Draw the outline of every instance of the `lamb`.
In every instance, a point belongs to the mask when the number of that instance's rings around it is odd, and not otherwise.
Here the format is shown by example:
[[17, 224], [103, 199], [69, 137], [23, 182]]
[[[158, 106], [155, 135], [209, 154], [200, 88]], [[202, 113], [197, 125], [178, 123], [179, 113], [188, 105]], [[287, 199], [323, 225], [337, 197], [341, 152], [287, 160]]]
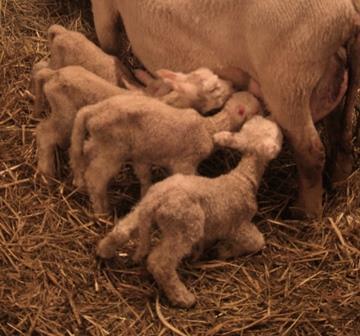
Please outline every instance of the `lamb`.
[[[134, 53], [151, 73], [163, 67], [176, 71], [188, 72], [201, 66], [205, 66], [221, 76], [245, 87], [253, 80], [257, 83], [271, 114], [283, 129], [293, 148], [299, 173], [299, 193], [296, 206], [310, 216], [319, 216], [322, 212], [322, 173], [325, 160], [324, 147], [315, 128], [311, 108], [311, 101], [316, 100], [316, 93], [327, 83], [336, 82], [342, 84], [335, 97], [330, 97], [334, 103], [343, 97], [342, 88], [346, 85], [346, 101], [344, 111], [337, 112], [338, 120], [335, 124], [342, 125], [336, 134], [338, 155], [336, 169], [340, 169], [339, 176], [344, 178], [351, 172], [352, 160], [351, 156], [352, 140], [351, 123], [356, 94], [360, 79], [360, 62], [358, 56], [360, 52], [360, 0], [287, 0], [252, 1], [236, 0], [232, 1], [210, 0], [195, 1], [157, 0], [138, 0], [108, 1], [92, 0], [92, 7], [97, 35], [102, 48], [114, 53], [118, 51], [119, 39], [117, 32], [117, 22], [121, 16]], [[346, 47], [349, 81], [345, 77], [345, 72], [330, 71], [331, 64], [342, 46]], [[325, 76], [331, 72], [334, 77]], [[319, 118], [332, 111], [328, 110]]]
[[155, 72], [158, 78], [154, 78], [142, 70], [135, 70], [135, 75], [146, 87], [141, 89], [132, 85], [126, 85], [129, 89], [136, 90], [141, 90], [148, 95], [157, 97], [162, 101], [172, 106], [182, 108], [187, 107], [191, 107], [203, 114], [215, 109], [221, 108], [228, 99], [235, 91], [231, 82], [221, 79], [209, 69], [202, 67], [186, 74], [181, 72], [175, 72], [165, 69], [161, 69]]
[[[105, 53], [101, 49], [79, 32], [67, 30], [65, 27], [58, 25], [53, 25], [48, 29], [50, 56], [47, 66], [54, 70], [71, 65], [79, 65], [92, 72], [100, 77], [117, 86], [130, 88], [133, 90], [152, 96], [157, 96], [162, 100], [170, 105], [182, 108], [192, 107], [204, 113], [217, 108], [220, 108], [234, 91], [231, 82], [221, 79], [211, 71], [205, 68], [200, 68], [188, 74], [176, 73], [165, 69], [161, 69], [157, 72], [158, 80], [150, 79], [144, 71], [139, 70], [135, 71], [136, 77], [147, 86], [143, 87], [136, 84], [130, 72], [120, 61], [117, 57]], [[42, 106], [35, 105], [34, 115], [38, 116]]]
[[100, 77], [117, 86], [124, 87], [123, 78], [130, 82], [132, 76], [130, 72], [121, 62], [117, 57], [107, 54], [92, 42], [79, 32], [69, 30], [60, 25], [54, 24], [48, 30], [48, 39], [50, 54], [49, 67], [52, 69], [59, 69], [65, 66], [74, 65], [79, 65], [92, 72]]
[[[86, 105], [93, 104], [115, 95], [128, 95], [132, 97], [146, 94], [141, 90], [137, 89], [131, 91], [120, 88], [80, 66], [69, 66], [56, 70], [49, 69], [49, 62], [43, 61], [33, 65], [32, 78], [35, 96], [35, 110], [39, 111], [44, 107], [45, 95], [49, 102], [52, 112], [49, 118], [40, 122], [36, 130], [38, 150], [38, 171], [43, 175], [51, 178], [55, 176], [54, 151], [56, 146], [67, 148], [75, 116], [80, 108]], [[207, 69], [201, 68], [186, 75], [164, 70], [160, 71], [165, 83], [169, 83], [177, 91], [172, 91], [158, 98], [168, 104], [172, 104], [180, 108], [196, 106], [203, 111], [221, 106], [233, 90], [229, 82], [223, 81]], [[75, 174], [74, 183], [80, 186], [82, 177]], [[153, 83], [148, 83], [150, 87], [154, 87]]]
[[[84, 180], [79, 186], [85, 185], [90, 196], [95, 212], [100, 213], [108, 211], [108, 204], [106, 190], [108, 182], [117, 173], [124, 162], [131, 161], [141, 185], [141, 194], [144, 195], [151, 183], [151, 165], [157, 165], [167, 168], [171, 174], [177, 173], [194, 174], [199, 163], [213, 151], [214, 146], [212, 136], [217, 132], [224, 130], [234, 131], [238, 129], [246, 119], [261, 111], [260, 104], [254, 96], [246, 92], [240, 92], [234, 94], [226, 103], [222, 111], [211, 117], [203, 117], [194, 109], [178, 109], [165, 104], [156, 99], [144, 96], [140, 96], [135, 99], [125, 96], [113, 97], [92, 106], [87, 106], [80, 110], [75, 120], [71, 141], [70, 158], [74, 175], [79, 176], [84, 176]], [[85, 142], [85, 133], [89, 133], [89, 140]]]
[[[229, 173], [213, 179], [197, 176], [174, 175], [151, 187], [146, 195], [131, 213], [117, 223], [113, 230], [98, 243], [96, 254], [103, 258], [115, 257], [116, 249], [128, 241], [133, 232], [139, 231], [139, 243], [134, 258], [136, 262], [147, 256], [147, 268], [173, 304], [183, 307], [191, 307], [195, 302], [195, 297], [180, 280], [176, 271], [178, 265], [184, 256], [190, 254], [196, 245], [210, 245], [217, 241], [218, 254], [220, 258], [228, 258], [259, 251], [265, 244], [263, 235], [251, 221], [257, 210], [256, 194], [267, 163], [278, 155], [282, 145], [282, 134], [278, 126], [273, 122], [260, 116], [255, 116], [244, 124], [239, 133], [220, 132], [214, 135], [215, 143], [242, 151], [243, 156], [237, 167]], [[150, 251], [150, 232], [152, 224], [156, 224], [161, 233], [160, 243]]]
[[76, 114], [81, 107], [98, 102], [115, 95], [126, 95], [130, 97], [134, 97], [139, 95], [139, 93], [120, 88], [111, 84], [107, 81], [88, 71], [80, 66], [69, 66], [56, 70], [49, 69], [44, 62], [43, 64], [37, 64], [34, 74], [33, 80], [35, 88], [35, 105], [41, 106], [45, 96], [51, 107], [51, 113], [48, 118], [40, 122], [36, 129], [37, 146], [38, 154], [38, 172], [49, 178], [55, 177], [55, 150], [56, 146], [64, 147], [66, 148], [69, 144], [72, 128]]

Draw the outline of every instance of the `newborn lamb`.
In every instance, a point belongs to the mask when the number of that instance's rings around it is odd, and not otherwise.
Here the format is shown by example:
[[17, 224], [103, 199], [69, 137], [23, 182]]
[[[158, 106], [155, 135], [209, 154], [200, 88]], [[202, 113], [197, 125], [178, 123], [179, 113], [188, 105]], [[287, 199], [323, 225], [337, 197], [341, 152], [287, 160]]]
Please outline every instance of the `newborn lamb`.
[[257, 210], [256, 194], [264, 171], [268, 162], [277, 156], [282, 147], [282, 133], [276, 124], [260, 116], [256, 116], [246, 122], [239, 133], [222, 132], [215, 134], [214, 139], [217, 144], [240, 150], [243, 155], [237, 167], [229, 173], [213, 179], [197, 176], [175, 175], [151, 187], [147, 194], [135, 209], [123, 219], [119, 221], [112, 231], [98, 243], [97, 253], [100, 257], [109, 258], [114, 256], [118, 247], [128, 241], [132, 232], [139, 228], [139, 244], [133, 260], [138, 261], [148, 254], [150, 247], [150, 230], [153, 223], [160, 229], [162, 239], [157, 246], [152, 249], [147, 259], [147, 268], [173, 304], [183, 307], [191, 307], [195, 302], [195, 297], [180, 280], [176, 271], [179, 262], [198, 245], [207, 246], [219, 240], [218, 253], [220, 258], [236, 257], [242, 254], [259, 251], [265, 244], [263, 236], [251, 221]]
[[46, 67], [46, 64], [36, 64], [37, 71], [33, 72], [33, 79], [35, 90], [35, 106], [42, 106], [45, 95], [51, 109], [51, 113], [48, 118], [40, 122], [36, 129], [38, 157], [38, 171], [48, 177], [54, 177], [55, 173], [55, 146], [68, 147], [75, 116], [80, 108], [87, 105], [96, 103], [112, 96], [119, 95], [127, 95], [131, 97], [139, 96], [139, 93], [120, 88], [111, 84], [107, 81], [88, 71], [80, 66], [70, 66], [62, 68], [58, 70], [52, 70]]
[[65, 27], [55, 24], [48, 29], [48, 42], [51, 56], [49, 62], [49, 68], [56, 69], [71, 65], [79, 65], [90, 71], [113, 84], [124, 87], [123, 78], [129, 79], [133, 77], [130, 72], [121, 62], [117, 57], [108, 54], [103, 51], [81, 33], [75, 31], [67, 30]]
[[[145, 86], [144, 92], [151, 96], [156, 96], [162, 101], [172, 106], [181, 108], [184, 107], [191, 107], [197, 109], [202, 115], [214, 109], [222, 107], [226, 101], [234, 92], [231, 82], [221, 79], [208, 68], [200, 68], [187, 74], [163, 69], [156, 71], [157, 80], [142, 70], [135, 70], [135, 75]], [[125, 81], [127, 87], [136, 91], [140, 88], [129, 85]]]
[[[35, 97], [35, 115], [39, 114], [44, 105], [45, 96], [50, 105], [52, 113], [48, 118], [40, 122], [36, 130], [38, 150], [38, 171], [49, 177], [54, 177], [55, 173], [54, 158], [54, 153], [56, 145], [67, 148], [75, 116], [81, 107], [99, 102], [112, 96], [119, 95], [137, 96], [145, 94], [140, 90], [131, 91], [120, 88], [80, 66], [69, 66], [56, 70], [49, 69], [47, 62], [43, 61], [34, 65], [32, 73], [33, 88]], [[179, 107], [204, 106], [219, 107], [219, 92], [223, 100], [228, 94], [221, 89], [225, 87], [222, 81], [209, 70], [205, 69], [199, 69], [186, 76], [189, 80], [189, 92], [199, 93], [191, 96], [185, 90], [186, 82], [183, 76], [170, 72], [172, 84], [178, 91], [158, 98], [166, 100], [169, 105], [174, 104]], [[81, 176], [74, 175], [75, 184], [80, 185]], [[67, 62], [73, 58], [66, 57]], [[86, 65], [91, 68], [89, 61]], [[69, 32], [70, 36], [74, 32]], [[104, 60], [103, 65], [107, 65]], [[213, 90], [209, 91], [210, 86]], [[57, 54], [53, 52], [52, 56]], [[85, 39], [90, 44], [91, 42]]]
[[[221, 79], [210, 70], [205, 68], [198, 69], [188, 74], [177, 73], [167, 70], [162, 69], [156, 72], [159, 78], [156, 80], [144, 71], [140, 70], [135, 71], [135, 76], [147, 86], [143, 87], [136, 85], [129, 70], [125, 67], [117, 57], [107, 54], [82, 34], [78, 32], [68, 30], [62, 26], [58, 25], [52, 25], [48, 31], [50, 55], [51, 55], [47, 65], [52, 69], [57, 69], [71, 65], [80, 65], [95, 74], [113, 84], [124, 88], [124, 84], [129, 88], [133, 90], [140, 91], [147, 95], [156, 96], [161, 100], [173, 106], [181, 108], [193, 107], [203, 113], [221, 107], [234, 91], [231, 82], [227, 81]], [[40, 108], [36, 108], [34, 115], [38, 117]]]
[[[84, 176], [86, 186], [93, 204], [95, 212], [106, 212], [108, 207], [106, 192], [108, 181], [117, 174], [124, 162], [131, 161], [141, 184], [141, 194], [144, 195], [151, 183], [151, 165], [158, 165], [166, 168], [172, 173], [194, 174], [199, 163], [213, 151], [213, 134], [223, 130], [233, 131], [239, 129], [246, 119], [260, 112], [261, 107], [257, 99], [248, 92], [240, 92], [233, 95], [225, 105], [222, 111], [211, 117], [202, 117], [195, 109], [180, 109], [172, 107], [156, 99], [143, 96], [134, 97], [121, 96], [113, 97], [95, 105], [85, 107], [79, 111], [74, 124], [71, 142], [70, 155], [74, 175], [79, 177]], [[85, 142], [85, 136], [88, 132], [89, 140]]]

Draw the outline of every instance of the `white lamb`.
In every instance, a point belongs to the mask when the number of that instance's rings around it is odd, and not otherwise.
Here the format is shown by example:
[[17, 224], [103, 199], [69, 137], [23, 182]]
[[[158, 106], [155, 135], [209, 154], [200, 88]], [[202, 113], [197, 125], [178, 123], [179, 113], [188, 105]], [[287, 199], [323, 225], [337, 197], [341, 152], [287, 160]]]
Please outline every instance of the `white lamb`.
[[[113, 97], [95, 105], [85, 107], [79, 111], [74, 124], [71, 142], [70, 155], [74, 176], [84, 176], [86, 186], [93, 204], [95, 212], [106, 212], [108, 207], [106, 192], [108, 181], [117, 174], [122, 164], [130, 160], [141, 183], [141, 192], [143, 196], [151, 183], [151, 165], [157, 165], [167, 168], [171, 174], [177, 173], [194, 174], [199, 163], [211, 153], [214, 147], [213, 136], [217, 132], [225, 130], [234, 131], [238, 129], [248, 117], [260, 112], [261, 108], [257, 99], [248, 92], [240, 92], [233, 95], [225, 105], [222, 111], [211, 117], [203, 117], [194, 109], [179, 109], [170, 106], [154, 98], [143, 96], [134, 97], [121, 96]], [[89, 133], [89, 140], [85, 142], [85, 135]]]
[[[135, 71], [136, 77], [146, 86], [144, 87], [136, 84], [131, 73], [121, 62], [117, 57], [108, 54], [103, 51], [81, 33], [69, 30], [62, 26], [58, 25], [52, 25], [48, 30], [48, 40], [50, 52], [50, 58], [47, 64], [48, 67], [55, 70], [70, 65], [77, 65], [81, 66], [113, 84], [122, 87], [126, 86], [134, 90], [141, 91], [145, 94], [157, 97], [170, 105], [182, 108], [192, 107], [203, 113], [207, 112], [213, 109], [220, 108], [234, 91], [231, 82], [227, 81], [221, 79], [210, 70], [205, 68], [200, 68], [188, 74], [177, 73], [164, 69], [157, 71], [158, 79], [154, 79], [144, 71], [140, 70]], [[41, 106], [35, 105], [34, 115], [38, 117]], [[43, 68], [44, 61], [40, 63]], [[35, 65], [36, 73], [38, 65]]]
[[69, 146], [72, 128], [76, 114], [80, 108], [87, 105], [96, 103], [112, 96], [125, 94], [131, 97], [139, 96], [139, 93], [120, 88], [99, 77], [80, 66], [70, 66], [55, 70], [47, 68], [45, 64], [36, 64], [35, 72], [33, 70], [33, 81], [35, 89], [35, 106], [42, 106], [45, 99], [49, 102], [51, 113], [49, 117], [39, 123], [36, 130], [38, 157], [38, 171], [42, 174], [48, 177], [55, 177], [55, 150], [56, 146], [65, 147]]
[[[36, 130], [38, 150], [38, 171], [47, 177], [54, 177], [55, 173], [54, 158], [54, 153], [56, 146], [64, 147], [68, 146], [75, 116], [81, 107], [99, 102], [107, 98], [117, 95], [127, 95], [132, 97], [146, 94], [141, 90], [126, 90], [115, 85], [80, 66], [68, 66], [55, 70], [50, 69], [47, 62], [43, 61], [34, 65], [32, 73], [32, 79], [35, 98], [35, 114], [39, 114], [44, 105], [46, 99], [50, 105], [51, 113], [48, 118], [40, 122]], [[173, 91], [159, 98], [168, 104], [183, 107], [200, 106], [213, 108], [221, 106], [231, 92], [231, 86], [226, 82], [221, 80], [208, 69], [199, 69], [187, 75], [179, 74], [167, 71], [165, 75], [177, 91]], [[74, 175], [74, 180], [77, 185], [81, 184], [81, 176]]]
[[[222, 107], [226, 101], [234, 92], [231, 82], [221, 79], [213, 72], [207, 68], [200, 68], [188, 73], [174, 72], [169, 70], [163, 69], [156, 71], [158, 78], [154, 78], [143, 70], [134, 70], [135, 76], [146, 86], [142, 90], [148, 95], [157, 97], [162, 101], [172, 106], [181, 108], [184, 107], [192, 107], [204, 114], [214, 109]], [[138, 90], [140, 88], [126, 84], [129, 89]]]
[[71, 65], [79, 65], [90, 71], [113, 84], [124, 87], [123, 78], [128, 80], [132, 78], [130, 71], [125, 67], [117, 57], [107, 54], [92, 42], [79, 32], [69, 30], [62, 26], [55, 24], [48, 29], [48, 41], [50, 52], [49, 68], [56, 69]]
[[197, 176], [175, 175], [151, 187], [145, 197], [131, 213], [117, 223], [113, 230], [98, 244], [97, 253], [100, 257], [107, 258], [115, 256], [116, 249], [128, 241], [134, 231], [139, 230], [139, 243], [134, 258], [136, 262], [148, 255], [150, 247], [150, 232], [152, 224], [156, 224], [161, 233], [161, 239], [157, 246], [152, 249], [147, 259], [147, 267], [172, 303], [182, 307], [191, 307], [195, 302], [195, 297], [180, 280], [176, 271], [178, 265], [184, 256], [189, 255], [198, 244], [208, 246], [219, 240], [218, 253], [220, 258], [235, 257], [245, 253], [257, 252], [265, 245], [263, 236], [251, 221], [257, 210], [256, 194], [264, 171], [268, 162], [277, 156], [282, 146], [282, 133], [275, 123], [260, 116], [255, 116], [244, 124], [240, 132], [235, 134], [223, 132], [214, 135], [216, 144], [240, 150], [243, 155], [237, 167], [229, 173], [213, 179]]

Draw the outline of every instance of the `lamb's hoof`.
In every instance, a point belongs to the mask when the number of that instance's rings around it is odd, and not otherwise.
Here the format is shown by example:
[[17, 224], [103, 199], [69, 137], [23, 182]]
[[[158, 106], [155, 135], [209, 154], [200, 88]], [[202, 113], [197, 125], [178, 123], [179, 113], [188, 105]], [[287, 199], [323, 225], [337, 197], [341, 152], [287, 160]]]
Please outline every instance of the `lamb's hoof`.
[[116, 253], [116, 245], [114, 241], [111, 237], [107, 236], [101, 240], [100, 241], [97, 246], [96, 253], [98, 256], [104, 259], [109, 259], [115, 257]]
[[187, 291], [186, 292], [182, 291], [177, 293], [178, 295], [175, 296], [175, 295], [171, 298], [170, 299], [171, 303], [175, 306], [183, 308], [190, 308], [194, 306], [196, 302], [196, 298], [191, 292]]

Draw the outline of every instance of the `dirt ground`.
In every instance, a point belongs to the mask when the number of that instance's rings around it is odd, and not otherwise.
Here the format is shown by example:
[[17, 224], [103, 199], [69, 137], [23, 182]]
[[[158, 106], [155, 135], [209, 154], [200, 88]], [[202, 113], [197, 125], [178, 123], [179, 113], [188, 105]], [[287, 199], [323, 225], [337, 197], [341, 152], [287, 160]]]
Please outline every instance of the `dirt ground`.
[[[48, 187], [36, 178], [36, 146], [34, 131], [39, 119], [32, 118], [32, 105], [28, 89], [32, 64], [47, 55], [46, 31], [50, 24], [57, 23], [82, 32], [95, 40], [90, 8], [88, 1], [52, 0], [1, 0], [0, 5], [0, 71], [1, 75], [0, 118], [0, 335], [7, 335], [208, 335], [332, 335], [351, 336], [360, 335], [360, 173], [359, 166], [348, 180], [327, 194], [323, 219], [316, 221], [302, 221], [286, 220], [286, 207], [295, 195], [295, 166], [287, 150], [268, 169], [259, 194], [259, 213], [256, 220], [267, 241], [266, 247], [261, 253], [228, 261], [206, 260], [194, 263], [184, 261], [179, 271], [186, 285], [197, 295], [198, 301], [194, 308], [188, 310], [172, 308], [143, 266], [134, 265], [129, 258], [134, 249], [133, 243], [124, 247], [115, 260], [105, 262], [95, 259], [95, 244], [113, 226], [113, 219], [98, 221], [93, 220], [88, 197], [73, 189], [65, 153], [58, 154], [59, 179], [54, 187]], [[138, 201], [138, 184], [127, 166], [109, 189], [117, 218], [123, 215]], [[201, 172], [209, 176], [213, 176], [234, 165], [238, 159], [234, 152], [214, 157], [202, 165]], [[134, 63], [127, 48], [124, 53], [129, 65]]]

